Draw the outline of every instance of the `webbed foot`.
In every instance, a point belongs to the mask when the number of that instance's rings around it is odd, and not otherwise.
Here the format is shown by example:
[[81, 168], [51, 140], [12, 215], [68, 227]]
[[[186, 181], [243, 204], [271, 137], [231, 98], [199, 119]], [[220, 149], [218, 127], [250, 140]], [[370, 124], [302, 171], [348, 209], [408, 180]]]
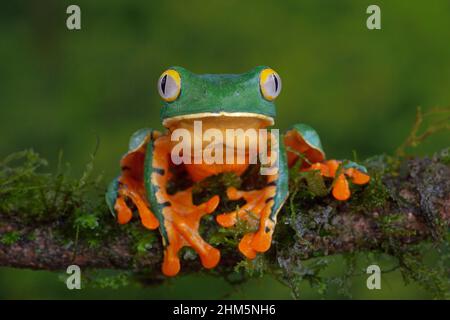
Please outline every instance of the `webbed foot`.
[[169, 205], [164, 209], [165, 223], [169, 243], [166, 247], [162, 269], [163, 273], [168, 276], [174, 276], [180, 271], [180, 261], [178, 255], [179, 250], [186, 246], [192, 247], [199, 255], [203, 266], [208, 269], [216, 266], [220, 259], [220, 251], [210, 245], [203, 240], [198, 231], [201, 218], [206, 214], [212, 213], [218, 205], [220, 200], [218, 196], [214, 196], [206, 202], [197, 206], [192, 203], [192, 189], [187, 189], [169, 197]]
[[242, 198], [246, 201], [245, 205], [232, 212], [220, 214], [216, 218], [217, 222], [222, 226], [228, 228], [234, 226], [240, 220], [245, 221], [251, 230], [244, 235], [239, 244], [239, 249], [248, 259], [254, 259], [257, 253], [267, 251], [271, 245], [273, 232], [275, 227], [275, 222], [270, 218], [276, 192], [276, 186], [269, 182], [276, 180], [278, 176], [270, 176], [268, 185], [261, 190], [245, 191], [241, 191], [231, 187], [227, 189], [227, 197], [232, 200], [237, 200]]
[[351, 194], [348, 181], [349, 178], [353, 184], [363, 185], [369, 183], [370, 177], [367, 173], [364, 167], [350, 161], [339, 170], [342, 161], [332, 160], [326, 160], [326, 161], [314, 163], [309, 167], [303, 170], [307, 171], [310, 170], [318, 170], [322, 176], [335, 179], [332, 188], [332, 194], [336, 200], [344, 201], [350, 198]]

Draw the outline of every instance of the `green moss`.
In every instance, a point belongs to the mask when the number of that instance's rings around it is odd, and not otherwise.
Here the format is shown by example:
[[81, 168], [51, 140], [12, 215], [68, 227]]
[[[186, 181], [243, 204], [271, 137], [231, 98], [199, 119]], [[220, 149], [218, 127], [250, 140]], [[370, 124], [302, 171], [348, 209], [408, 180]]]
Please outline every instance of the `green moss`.
[[[236, 225], [232, 228], [223, 228], [221, 227], [213, 229], [215, 232], [210, 232], [208, 238], [207, 236], [207, 241], [213, 245], [225, 245], [233, 249], [237, 248], [239, 242], [242, 237], [247, 233], [254, 232], [258, 230], [258, 224], [250, 224], [246, 221], [238, 219]], [[250, 219], [252, 218], [251, 212], [249, 215]], [[201, 233], [205, 233], [204, 231]]]
[[439, 161], [444, 164], [449, 165], [450, 165], [450, 147], [445, 149], [444, 149], [434, 155], [434, 159], [438, 160]]
[[0, 196], [2, 200], [0, 204], [0, 210], [3, 214], [20, 215], [22, 223], [44, 222], [67, 218], [73, 218], [76, 211], [98, 214], [103, 214], [105, 207], [102, 200], [104, 189], [100, 177], [93, 177], [93, 158], [89, 161], [83, 174], [79, 179], [70, 177], [70, 167], [62, 164], [62, 154], [60, 157], [56, 172], [52, 174], [42, 172], [43, 168], [47, 165], [47, 161], [41, 158], [32, 149], [13, 154], [0, 161]]
[[383, 238], [388, 240], [393, 239], [398, 239], [402, 237], [410, 237], [415, 235], [415, 230], [408, 230], [404, 228], [406, 218], [405, 214], [398, 214], [392, 213], [394, 214], [390, 214], [384, 215], [376, 219], [378, 226], [380, 230], [383, 234]]
[[[352, 199], [344, 203], [334, 200], [329, 194], [333, 181], [323, 178], [316, 171], [300, 172], [298, 165], [290, 170], [290, 196], [279, 217], [273, 250], [252, 260], [243, 260], [234, 266], [219, 266], [213, 273], [240, 282], [252, 277], [259, 277], [265, 274], [271, 274], [290, 286], [295, 297], [301, 295], [300, 286], [305, 282], [322, 294], [337, 286], [343, 296], [349, 296], [351, 281], [355, 270], [353, 254], [345, 255], [345, 264], [349, 270], [341, 276], [328, 276], [325, 271], [331, 260], [323, 257], [309, 259], [312, 251], [318, 256], [327, 255], [326, 249], [321, 243], [330, 243], [338, 231], [333, 222], [341, 206], [347, 206], [346, 210], [359, 214], [376, 211], [381, 213], [374, 220], [383, 236], [383, 242], [374, 245], [398, 260], [400, 269], [406, 281], [416, 281], [440, 298], [450, 291], [445, 286], [448, 276], [445, 271], [449, 264], [448, 238], [440, 243], [444, 248], [431, 267], [424, 262], [423, 249], [411, 249], [398, 240], [413, 235], [410, 231], [405, 231], [401, 226], [405, 218], [403, 214], [392, 214], [397, 208], [385, 208], [387, 200], [399, 206], [408, 205], [389, 183], [389, 178], [404, 174], [394, 157], [379, 156], [368, 159], [364, 162], [371, 176], [371, 183], [366, 186], [352, 186]], [[93, 175], [93, 159], [87, 164], [85, 172], [79, 179], [70, 176], [67, 166], [59, 165], [54, 175], [40, 172], [47, 163], [31, 150], [9, 156], [0, 163], [0, 211], [4, 214], [18, 215], [24, 224], [40, 222], [58, 222], [61, 227], [54, 235], [64, 244], [73, 246], [75, 255], [77, 246], [81, 241], [92, 247], [99, 247], [110, 238], [120, 234], [131, 239], [136, 261], [144, 255], [148, 254], [160, 240], [158, 232], [145, 229], [137, 218], [126, 225], [119, 226], [109, 213], [104, 202], [104, 188], [100, 178]], [[221, 228], [215, 221], [215, 214], [235, 210], [242, 205], [243, 201], [232, 201], [226, 197], [226, 188], [233, 187], [250, 190], [264, 185], [264, 179], [254, 179], [252, 172], [258, 168], [254, 165], [241, 177], [229, 173], [211, 177], [199, 183], [190, 183], [194, 191], [194, 200], [198, 204], [217, 194], [222, 198], [215, 213], [204, 216], [199, 231], [206, 241], [219, 248], [224, 256], [236, 256], [238, 243], [244, 234], [256, 231], [256, 227], [240, 219], [234, 228]], [[413, 175], [430, 205], [440, 190], [432, 187], [438, 179], [444, 179], [434, 173], [440, 171], [430, 159], [424, 166], [429, 169], [413, 168]], [[90, 286], [118, 288], [129, 283], [134, 273], [130, 272], [109, 274], [93, 272], [88, 275]], [[5, 245], [12, 245], [23, 238], [32, 242], [35, 237], [33, 233], [23, 236], [16, 232], [2, 234], [0, 242]], [[425, 217], [430, 228], [445, 227], [431, 205], [430, 210]], [[188, 248], [181, 253], [184, 260], [198, 259], [194, 251]], [[439, 161], [444, 160], [444, 166], [450, 158], [447, 151], [435, 156]], [[139, 274], [139, 281], [147, 281], [148, 275]], [[182, 186], [173, 184], [174, 191]], [[370, 251], [367, 256], [377, 251]]]
[[370, 212], [378, 208], [378, 209], [383, 208], [390, 197], [389, 191], [385, 185], [382, 180], [382, 176], [378, 173], [372, 173], [371, 176], [371, 180], [367, 186], [363, 190], [359, 192], [354, 194], [349, 203], [354, 206], [355, 210], [365, 212]]
[[11, 231], [13, 232], [8, 232], [2, 235], [0, 239], [0, 243], [4, 244], [5, 245], [12, 245], [19, 241], [21, 237], [20, 233], [15, 231]]
[[80, 210], [75, 210], [75, 213], [74, 226], [81, 229], [89, 230], [93, 230], [99, 227], [99, 219], [96, 215], [89, 213], [80, 212]]
[[128, 286], [132, 280], [132, 273], [127, 271], [99, 270], [90, 270], [83, 272], [82, 282], [84, 287], [88, 287], [106, 289], [117, 289]]
[[139, 237], [140, 238], [135, 240], [137, 240], [136, 244], [136, 248], [137, 254], [144, 254], [148, 252], [153, 246], [157, 239], [157, 235], [153, 232], [146, 232], [146, 234]]
[[133, 247], [136, 254], [136, 258], [138, 258], [142, 255], [148, 253], [149, 250], [151, 250], [155, 243], [158, 241], [159, 235], [157, 231], [148, 230], [142, 226], [139, 220], [133, 221], [125, 225], [121, 226], [119, 232], [124, 233], [132, 239], [133, 243]]
[[29, 241], [35, 241], [36, 239], [36, 235], [35, 231], [34, 231], [30, 232], [30, 233], [26, 235], [26, 239]]
[[265, 256], [259, 253], [256, 258], [252, 260], [246, 259], [242, 260], [234, 266], [234, 272], [238, 273], [243, 272], [247, 276], [253, 278], [257, 277], [261, 277], [268, 272], [270, 268], [269, 264], [265, 258]]

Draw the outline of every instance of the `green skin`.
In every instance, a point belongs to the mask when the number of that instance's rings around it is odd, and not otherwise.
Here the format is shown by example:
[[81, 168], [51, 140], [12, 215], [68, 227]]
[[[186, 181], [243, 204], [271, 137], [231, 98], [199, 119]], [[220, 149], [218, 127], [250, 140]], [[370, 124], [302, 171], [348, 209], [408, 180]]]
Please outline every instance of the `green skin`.
[[[161, 119], [163, 123], [168, 119], [176, 117], [195, 116], [196, 114], [247, 113], [268, 117], [274, 119], [276, 112], [275, 103], [264, 98], [260, 88], [260, 72], [268, 67], [259, 66], [249, 72], [238, 75], [218, 75], [212, 74], [196, 75], [181, 67], [175, 67], [169, 68], [177, 71], [181, 78], [181, 92], [177, 99], [171, 102], [164, 102], [164, 106], [161, 110]], [[162, 213], [165, 204], [158, 203], [155, 194], [159, 187], [152, 184], [151, 176], [156, 170], [152, 168], [153, 148], [153, 142], [151, 138], [152, 129], [141, 129], [130, 138], [129, 150], [124, 157], [132, 153], [142, 146], [146, 144], [146, 156], [144, 166], [144, 183], [147, 195], [147, 199], [153, 212], [160, 222], [160, 231], [164, 239], [164, 244], [168, 243], [167, 233], [164, 227], [164, 217]], [[288, 193], [288, 176], [287, 155], [281, 138], [280, 141], [278, 178], [275, 182], [276, 186], [276, 192], [270, 218], [275, 224], [277, 214], [286, 200]], [[315, 130], [304, 124], [296, 124], [289, 129], [298, 133], [309, 146], [325, 157], [319, 137]], [[110, 185], [106, 194], [106, 200], [111, 212], [115, 215], [114, 205], [118, 194], [119, 183], [117, 178]], [[352, 162], [347, 162], [346, 167], [356, 167], [365, 173], [366, 169]]]
[[241, 112], [246, 112], [268, 116], [274, 119], [276, 112], [274, 103], [265, 99], [261, 93], [259, 83], [259, 76], [262, 70], [268, 68], [263, 66], [259, 66], [247, 73], [236, 75], [218, 75], [214, 74], [196, 75], [181, 67], [175, 67], [169, 68], [177, 71], [180, 75], [182, 80], [182, 87], [180, 96], [174, 102], [164, 102], [164, 106], [161, 110], [161, 117], [162, 121], [169, 118], [200, 113]]

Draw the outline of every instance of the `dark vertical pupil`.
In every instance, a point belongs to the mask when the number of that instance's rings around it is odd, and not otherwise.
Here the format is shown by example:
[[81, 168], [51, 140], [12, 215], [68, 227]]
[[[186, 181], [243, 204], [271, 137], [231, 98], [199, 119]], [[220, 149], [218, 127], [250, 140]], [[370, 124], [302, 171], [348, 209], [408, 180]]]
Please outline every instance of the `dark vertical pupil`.
[[161, 89], [164, 95], [165, 93], [166, 85], [167, 75], [164, 75], [164, 76], [161, 81]]
[[276, 76], [274, 74], [272, 75], [275, 83], [275, 92], [279, 91], [278, 90], [278, 87], [279, 83], [278, 85], [278, 80]]

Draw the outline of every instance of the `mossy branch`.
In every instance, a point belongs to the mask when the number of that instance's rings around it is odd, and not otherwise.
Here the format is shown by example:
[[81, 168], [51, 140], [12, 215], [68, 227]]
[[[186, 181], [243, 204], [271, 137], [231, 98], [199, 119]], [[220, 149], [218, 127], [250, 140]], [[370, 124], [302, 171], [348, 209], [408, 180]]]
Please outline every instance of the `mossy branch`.
[[[252, 262], [245, 261], [236, 248], [239, 239], [247, 227], [243, 224], [232, 230], [219, 228], [212, 217], [204, 217], [202, 234], [210, 243], [221, 248], [222, 258], [219, 266], [210, 273], [226, 277], [243, 269], [248, 273], [259, 265], [263, 272], [271, 272], [292, 285], [297, 277], [304, 277], [299, 270], [303, 261], [309, 258], [362, 251], [382, 252], [396, 256], [406, 269], [411, 246], [423, 240], [438, 242], [446, 237], [450, 220], [450, 156], [448, 148], [430, 158], [400, 159], [387, 156], [379, 156], [368, 159], [364, 162], [373, 178], [367, 187], [354, 187], [351, 201], [339, 202], [321, 192], [333, 182], [325, 181], [313, 172], [308, 175], [291, 169], [290, 197], [280, 214], [272, 248], [269, 252]], [[162, 250], [158, 234], [144, 229], [137, 218], [125, 226], [118, 225], [107, 210], [103, 200], [103, 186], [100, 179], [92, 177], [92, 162], [88, 166], [81, 179], [71, 179], [59, 168], [56, 174], [40, 173], [40, 167], [46, 163], [31, 150], [10, 156], [0, 163], [0, 266], [50, 270], [64, 270], [73, 263], [83, 268], [108, 269], [121, 269], [145, 276], [145, 281], [161, 280], [160, 266], [162, 258]], [[230, 175], [221, 175], [195, 186], [197, 202], [215, 194], [223, 194], [226, 186], [257, 185], [258, 181], [244, 181], [238, 177]], [[190, 249], [183, 253], [182, 272], [187, 273], [202, 270], [198, 260]], [[224, 201], [219, 210], [225, 210], [236, 204]]]

